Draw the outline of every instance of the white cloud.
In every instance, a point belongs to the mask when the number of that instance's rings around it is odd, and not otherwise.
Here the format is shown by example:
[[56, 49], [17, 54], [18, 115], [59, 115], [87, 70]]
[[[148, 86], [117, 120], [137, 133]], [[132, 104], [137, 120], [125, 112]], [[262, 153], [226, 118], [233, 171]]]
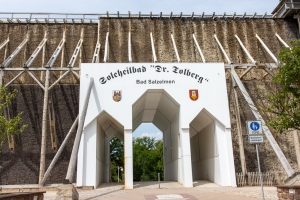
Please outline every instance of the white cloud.
[[145, 132], [141, 134], [140, 137], [144, 137], [145, 136], [149, 137], [153, 137], [157, 140], [161, 140], [163, 136], [161, 132], [155, 132], [157, 133], [152, 132], [148, 133]]

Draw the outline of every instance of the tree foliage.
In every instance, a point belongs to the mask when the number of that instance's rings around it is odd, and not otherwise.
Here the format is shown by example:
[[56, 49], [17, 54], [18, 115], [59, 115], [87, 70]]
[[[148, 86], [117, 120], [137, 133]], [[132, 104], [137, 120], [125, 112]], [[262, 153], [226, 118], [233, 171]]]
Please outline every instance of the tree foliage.
[[285, 48], [280, 51], [279, 57], [281, 65], [278, 69], [278, 73], [276, 73], [272, 80], [276, 86], [274, 94], [268, 96], [270, 104], [268, 111], [272, 113], [274, 118], [267, 123], [281, 133], [284, 131], [291, 129], [295, 129], [300, 130], [300, 80], [300, 40], [295, 41], [291, 42], [291, 48]]
[[[139, 138], [133, 138], [133, 177], [134, 181], [153, 181], [157, 180], [157, 174], [160, 173], [161, 179], [163, 181], [163, 172], [164, 168], [163, 161], [163, 144], [162, 140], [155, 140], [155, 138], [145, 137]], [[118, 182], [118, 166], [123, 168], [124, 164], [124, 143], [117, 138], [115, 136], [110, 142], [111, 169], [111, 182]], [[119, 171], [120, 175], [120, 179], [122, 182], [122, 176], [123, 172]]]
[[27, 126], [28, 125], [21, 125], [22, 123], [22, 117], [21, 119], [22, 112], [18, 113], [14, 118], [9, 119], [5, 116], [4, 111], [4, 110], [8, 108], [12, 101], [12, 99], [16, 97], [17, 90], [15, 88], [12, 92], [8, 92], [6, 87], [1, 85], [0, 88], [0, 152], [1, 152], [4, 141], [6, 140], [8, 135], [12, 135], [16, 134], [21, 133], [24, 131]]
[[[114, 137], [110, 142], [110, 148], [111, 170], [111, 181], [113, 182], [117, 182], [118, 180], [118, 167], [123, 167], [124, 165], [124, 143], [116, 137]], [[121, 181], [122, 179], [122, 175], [123, 173], [120, 169], [119, 172], [119, 177]]]
[[163, 172], [164, 168], [163, 161], [163, 144], [162, 140], [157, 140], [156, 142], [155, 138], [147, 137], [145, 136], [141, 138], [135, 138], [133, 141], [133, 177], [134, 181], [153, 181], [157, 180], [157, 174], [160, 173], [161, 179], [162, 181], [163, 179]]

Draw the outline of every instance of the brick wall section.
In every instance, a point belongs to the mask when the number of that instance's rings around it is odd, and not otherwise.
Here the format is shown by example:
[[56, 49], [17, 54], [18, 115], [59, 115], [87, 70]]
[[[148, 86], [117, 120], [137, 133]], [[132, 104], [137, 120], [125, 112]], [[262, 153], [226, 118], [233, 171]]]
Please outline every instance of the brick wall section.
[[298, 185], [292, 185], [288, 186], [285, 185], [281, 186], [277, 186], [277, 192], [278, 200], [300, 200], [300, 195], [299, 197], [300, 191], [300, 186]]

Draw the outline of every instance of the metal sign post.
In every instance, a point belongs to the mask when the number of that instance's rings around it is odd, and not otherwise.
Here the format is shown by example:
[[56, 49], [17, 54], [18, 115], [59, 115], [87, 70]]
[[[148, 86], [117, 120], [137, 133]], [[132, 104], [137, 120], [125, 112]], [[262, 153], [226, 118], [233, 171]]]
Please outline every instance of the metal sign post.
[[159, 189], [160, 187], [160, 173], [158, 173], [158, 179]]
[[255, 144], [256, 146], [257, 159], [258, 163], [258, 167], [259, 171], [261, 188], [262, 194], [262, 199], [265, 200], [264, 196], [263, 183], [262, 175], [261, 171], [259, 155], [258, 146], [259, 143], [263, 143], [264, 141], [262, 129], [261, 121], [247, 121], [246, 124], [248, 136], [249, 142], [251, 144]]

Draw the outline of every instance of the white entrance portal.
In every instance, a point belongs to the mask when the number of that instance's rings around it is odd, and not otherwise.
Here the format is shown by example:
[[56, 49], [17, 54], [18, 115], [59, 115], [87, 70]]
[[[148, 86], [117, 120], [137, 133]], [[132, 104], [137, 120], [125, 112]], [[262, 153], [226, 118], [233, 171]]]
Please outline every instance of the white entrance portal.
[[80, 100], [80, 111], [83, 105], [90, 76], [95, 80], [90, 96], [83, 133], [78, 154], [77, 171], [77, 186], [92, 186], [97, 187], [100, 183], [109, 181], [109, 140], [114, 136], [124, 141], [124, 161], [125, 189], [133, 189], [132, 133], [142, 122], [152, 122], [163, 132], [164, 146], [164, 180], [177, 181], [187, 187], [193, 187], [193, 179], [207, 179], [224, 186], [236, 186], [231, 137], [230, 121], [224, 67], [223, 63], [196, 64], [188, 63], [160, 63], [151, 64], [147, 63], [105, 64], [82, 64], [81, 71]]
[[[149, 89], [134, 103], [132, 107], [133, 113], [133, 129], [135, 130], [141, 123], [146, 122], [152, 122], [155, 126], [161, 130], [163, 134], [164, 152], [164, 181], [177, 181], [181, 183], [183, 182], [180, 168], [181, 164], [180, 146], [179, 133], [180, 133], [179, 126], [179, 115], [180, 105], [165, 91], [161, 89]], [[192, 185], [187, 185], [185, 186], [192, 187]], [[186, 176], [191, 176], [191, 174], [187, 174]]]

